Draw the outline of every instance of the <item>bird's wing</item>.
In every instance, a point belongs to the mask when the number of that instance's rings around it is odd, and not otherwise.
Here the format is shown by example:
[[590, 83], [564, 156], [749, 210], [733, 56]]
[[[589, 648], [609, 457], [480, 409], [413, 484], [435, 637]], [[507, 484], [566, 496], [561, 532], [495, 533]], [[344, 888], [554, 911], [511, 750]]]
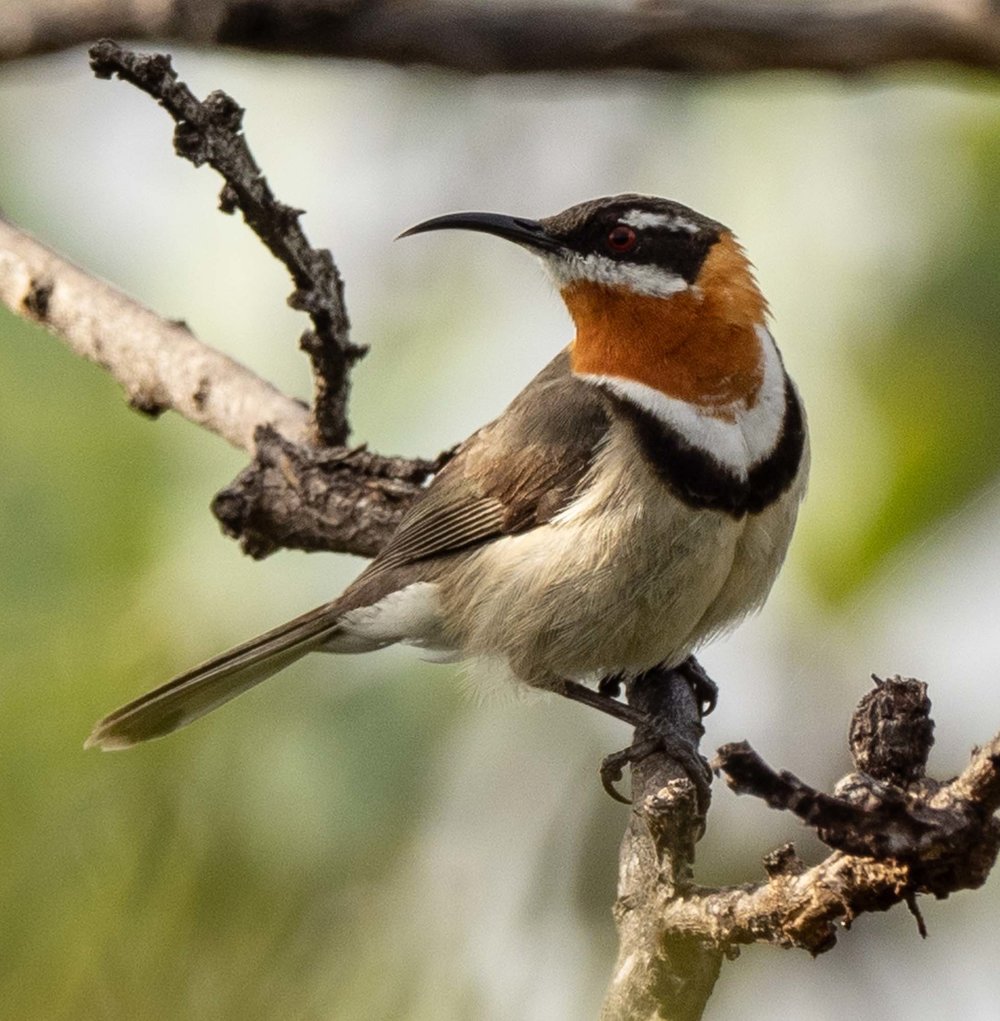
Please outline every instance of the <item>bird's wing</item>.
[[514, 534], [547, 522], [568, 504], [576, 494], [609, 427], [606, 405], [598, 390], [571, 375], [567, 352], [562, 353], [527, 386], [501, 417], [470, 436], [437, 475], [422, 498], [404, 518], [395, 534], [362, 577], [366, 583], [384, 571], [448, 555], [506, 535]]
[[597, 392], [572, 376], [565, 353], [550, 364], [514, 401], [501, 420], [486, 426], [467, 440], [439, 473], [376, 560], [341, 597], [209, 661], [131, 702], [98, 723], [87, 744], [118, 749], [171, 732], [224, 704], [313, 649], [321, 647], [334, 635], [344, 612], [376, 602], [392, 591], [435, 573], [441, 558], [472, 546], [545, 523], [574, 497], [609, 426], [605, 406]]

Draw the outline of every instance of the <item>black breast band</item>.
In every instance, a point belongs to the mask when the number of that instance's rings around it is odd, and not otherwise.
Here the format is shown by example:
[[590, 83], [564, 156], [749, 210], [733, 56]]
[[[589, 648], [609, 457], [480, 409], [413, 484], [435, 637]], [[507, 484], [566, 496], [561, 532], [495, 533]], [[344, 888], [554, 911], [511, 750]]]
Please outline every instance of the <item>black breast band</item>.
[[785, 375], [785, 412], [780, 435], [771, 453], [752, 467], [745, 478], [740, 477], [706, 451], [693, 445], [674, 429], [649, 412], [609, 390], [605, 390], [616, 408], [633, 427], [643, 456], [675, 496], [693, 508], [717, 510], [737, 518], [762, 512], [788, 490], [798, 471], [805, 445], [805, 425], [801, 406], [790, 379]]

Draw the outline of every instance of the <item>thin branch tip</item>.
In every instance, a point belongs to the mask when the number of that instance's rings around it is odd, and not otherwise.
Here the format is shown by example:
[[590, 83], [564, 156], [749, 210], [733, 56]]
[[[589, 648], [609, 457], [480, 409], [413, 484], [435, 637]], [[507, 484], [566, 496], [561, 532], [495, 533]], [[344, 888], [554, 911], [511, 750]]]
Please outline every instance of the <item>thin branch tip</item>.
[[225, 179], [218, 206], [227, 215], [239, 210], [250, 229], [288, 271], [295, 286], [288, 305], [309, 315], [313, 328], [304, 334], [300, 347], [310, 356], [315, 382], [313, 417], [315, 442], [332, 447], [344, 446], [349, 436], [347, 412], [350, 367], [368, 350], [349, 340], [350, 323], [344, 302], [343, 283], [330, 250], [312, 248], [299, 222], [303, 211], [277, 200], [250, 149], [243, 130], [244, 108], [223, 90], [214, 90], [202, 102], [179, 79], [167, 54], [138, 54], [106, 38], [90, 49], [91, 66], [98, 77], [109, 78], [116, 75], [153, 97], [175, 121], [174, 143], [176, 153], [196, 166], [208, 164]]

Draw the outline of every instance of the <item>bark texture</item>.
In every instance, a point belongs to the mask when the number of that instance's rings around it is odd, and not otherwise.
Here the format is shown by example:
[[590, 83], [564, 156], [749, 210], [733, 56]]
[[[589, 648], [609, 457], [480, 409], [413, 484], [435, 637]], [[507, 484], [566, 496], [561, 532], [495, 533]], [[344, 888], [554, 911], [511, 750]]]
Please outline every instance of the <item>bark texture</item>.
[[[685, 897], [692, 886], [695, 845], [704, 833], [708, 799], [701, 797], [687, 767], [665, 748], [643, 758], [632, 766], [632, 811], [620, 850], [618, 892], [614, 912], [619, 935], [619, 952], [601, 1015], [603, 1021], [696, 1021], [701, 1017], [721, 968], [723, 953], [710, 943], [679, 929], [670, 932], [662, 925], [662, 903]], [[654, 670], [628, 685], [628, 702], [667, 726], [675, 739], [696, 753], [702, 733], [701, 706], [687, 679], [677, 671]], [[655, 738], [648, 728], [638, 727], [634, 738], [637, 744]]]
[[[814, 789], [789, 773], [773, 771], [745, 742], [721, 747], [713, 764], [736, 792], [758, 797], [774, 808], [794, 812], [834, 850], [823, 862], [808, 868], [788, 843], [764, 858], [765, 879], [755, 884], [723, 888], [699, 887], [693, 880], [694, 849], [705, 823], [693, 785], [670, 756], [652, 755], [633, 770], [634, 811], [622, 846], [616, 916], [621, 948], [603, 1014], [605, 1021], [631, 1019], [674, 1021], [700, 1018], [724, 957], [735, 957], [743, 944], [762, 943], [805, 950], [815, 956], [835, 946], [838, 926], [848, 927], [855, 916], [905, 903], [916, 917], [919, 935], [926, 935], [916, 898], [925, 893], [943, 899], [956, 890], [977, 888], [985, 882], [1000, 849], [1000, 824], [993, 815], [1000, 806], [1000, 733], [975, 753], [961, 776], [944, 783], [927, 778], [924, 772], [933, 729], [925, 683], [897, 677], [882, 681], [859, 702], [850, 726], [852, 753], [858, 770], [840, 781], [830, 796]], [[695, 745], [700, 731], [697, 701], [672, 677], [653, 673], [629, 694], [631, 704], [655, 705]]]
[[154, 418], [169, 409], [240, 448], [252, 453], [256, 429], [264, 423], [290, 443], [304, 443], [310, 432], [310, 414], [307, 405], [285, 395], [245, 367], [199, 341], [183, 322], [165, 320], [107, 283], [82, 270], [13, 225], [0, 218], [0, 302], [15, 314], [40, 324], [61, 339], [72, 351], [107, 370], [123, 387], [131, 407]]

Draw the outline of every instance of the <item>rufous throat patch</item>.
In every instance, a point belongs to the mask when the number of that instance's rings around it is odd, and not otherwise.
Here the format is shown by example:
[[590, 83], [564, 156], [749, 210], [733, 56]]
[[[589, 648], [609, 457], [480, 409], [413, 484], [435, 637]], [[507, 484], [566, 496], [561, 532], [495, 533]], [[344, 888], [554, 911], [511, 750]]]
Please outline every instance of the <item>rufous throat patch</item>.
[[574, 372], [630, 379], [656, 389], [670, 397], [701, 406], [707, 413], [732, 419], [739, 405], [752, 408], [763, 380], [763, 352], [756, 328], [764, 324], [768, 308], [757, 286], [745, 254], [733, 235], [726, 231], [708, 253], [694, 286], [667, 296], [642, 295], [623, 286], [612, 286], [581, 280], [570, 283], [561, 292], [578, 331], [571, 347], [571, 362]]

